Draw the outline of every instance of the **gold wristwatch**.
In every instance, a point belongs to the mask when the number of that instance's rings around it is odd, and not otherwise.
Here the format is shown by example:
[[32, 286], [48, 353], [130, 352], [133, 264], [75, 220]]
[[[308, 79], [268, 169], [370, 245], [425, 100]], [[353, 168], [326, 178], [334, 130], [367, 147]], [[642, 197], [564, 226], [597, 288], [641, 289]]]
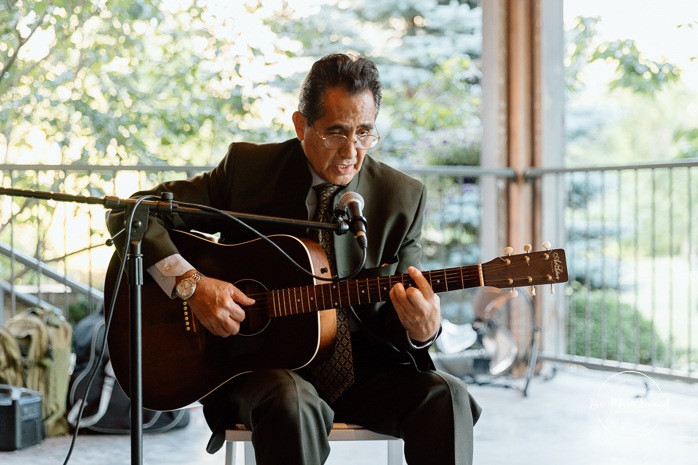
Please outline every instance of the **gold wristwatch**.
[[184, 279], [177, 284], [175, 290], [176, 295], [184, 300], [190, 299], [196, 290], [197, 284], [200, 279], [201, 279], [202, 275], [197, 271], [192, 275]]

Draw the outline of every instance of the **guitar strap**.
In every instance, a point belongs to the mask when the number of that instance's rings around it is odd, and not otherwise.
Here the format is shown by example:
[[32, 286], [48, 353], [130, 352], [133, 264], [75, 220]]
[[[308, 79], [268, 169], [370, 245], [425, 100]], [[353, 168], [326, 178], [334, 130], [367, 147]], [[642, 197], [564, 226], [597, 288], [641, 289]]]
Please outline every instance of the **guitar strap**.
[[[337, 308], [336, 312], [337, 316], [337, 333], [335, 349], [328, 360], [317, 365], [310, 367], [308, 371], [310, 380], [324, 399], [332, 404], [354, 381], [354, 375], [352, 351], [348, 312], [348, 308]], [[314, 221], [326, 222], [330, 220], [333, 204], [332, 200], [336, 194], [343, 186], [324, 184], [314, 187], [318, 197], [317, 208]], [[325, 230], [311, 231], [311, 235], [316, 239], [326, 253], [332, 275], [336, 277], [336, 272], [333, 231]]]

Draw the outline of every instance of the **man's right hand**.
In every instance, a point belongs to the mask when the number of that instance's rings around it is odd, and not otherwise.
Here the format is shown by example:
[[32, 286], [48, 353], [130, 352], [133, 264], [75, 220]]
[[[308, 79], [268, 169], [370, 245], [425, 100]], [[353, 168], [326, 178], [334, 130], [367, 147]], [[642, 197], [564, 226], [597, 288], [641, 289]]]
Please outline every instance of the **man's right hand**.
[[215, 335], [222, 337], [238, 334], [240, 327], [240, 323], [245, 319], [245, 313], [242, 307], [254, 304], [255, 300], [247, 296], [231, 283], [208, 277], [202, 276], [192, 297], [187, 301], [194, 315], [202, 325]]

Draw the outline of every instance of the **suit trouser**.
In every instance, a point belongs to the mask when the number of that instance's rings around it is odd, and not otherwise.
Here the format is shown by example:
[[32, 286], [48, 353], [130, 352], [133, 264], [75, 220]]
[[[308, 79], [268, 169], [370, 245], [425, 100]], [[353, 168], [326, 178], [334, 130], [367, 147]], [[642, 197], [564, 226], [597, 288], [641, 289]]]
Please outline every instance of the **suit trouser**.
[[322, 465], [329, 455], [330, 447], [327, 437], [334, 421], [356, 423], [374, 431], [403, 438], [405, 442], [405, 457], [409, 465], [471, 465], [473, 453], [473, 426], [481, 411], [461, 381], [447, 374], [433, 371], [420, 372], [407, 365], [397, 365], [389, 369], [361, 378], [331, 406], [319, 397], [314, 387], [298, 373], [289, 370], [271, 369], [260, 370], [237, 377], [215, 398], [204, 402], [204, 413], [214, 433], [206, 450], [212, 453], [222, 447], [225, 429], [236, 423], [242, 423], [252, 430], [252, 440], [259, 465], [291, 464], [300, 465]]

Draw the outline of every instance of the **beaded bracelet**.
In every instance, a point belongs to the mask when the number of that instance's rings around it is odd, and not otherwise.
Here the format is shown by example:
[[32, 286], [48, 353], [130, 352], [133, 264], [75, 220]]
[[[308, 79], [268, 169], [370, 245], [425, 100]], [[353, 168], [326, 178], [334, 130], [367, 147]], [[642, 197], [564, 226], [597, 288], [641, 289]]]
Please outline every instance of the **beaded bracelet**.
[[190, 316], [190, 308], [187, 301], [185, 299], [183, 302], [183, 310], [185, 327], [186, 331], [196, 332], [197, 328], [196, 327], [196, 321], [193, 315], [193, 312]]

